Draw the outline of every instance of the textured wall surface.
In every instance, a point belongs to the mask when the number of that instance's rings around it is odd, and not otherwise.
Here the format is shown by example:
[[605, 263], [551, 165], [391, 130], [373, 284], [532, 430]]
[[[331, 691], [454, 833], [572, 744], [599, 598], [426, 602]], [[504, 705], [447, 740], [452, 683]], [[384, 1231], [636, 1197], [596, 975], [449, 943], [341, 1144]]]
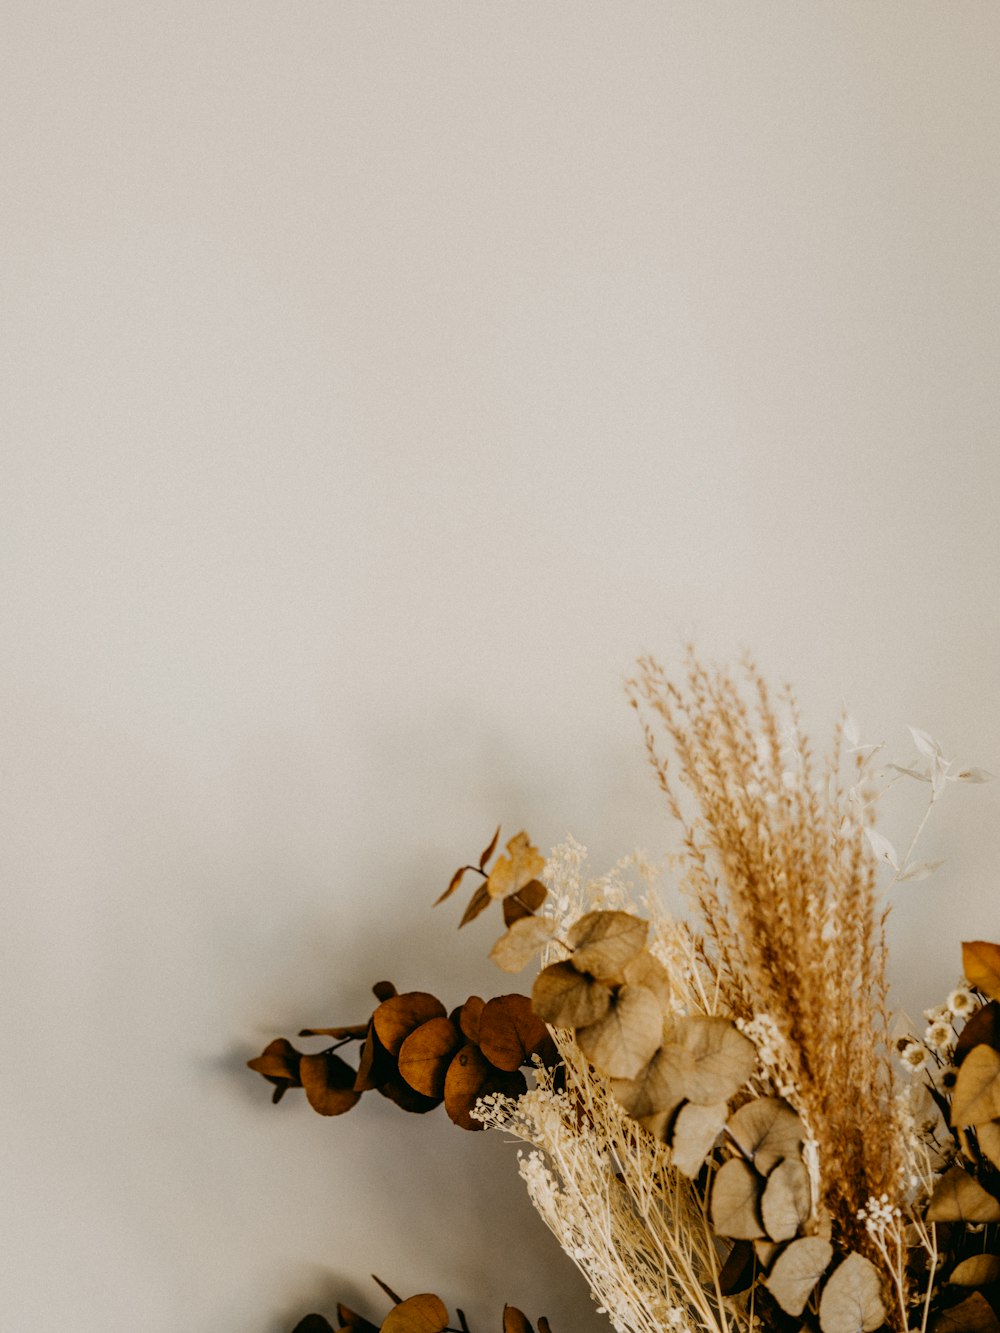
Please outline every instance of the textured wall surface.
[[[368, 1299], [372, 1270], [406, 1292], [435, 1289], [492, 1333], [504, 1298], [551, 1317], [557, 1333], [597, 1330], [603, 1323], [523, 1196], [510, 1144], [366, 1104], [341, 1122], [322, 1121], [293, 1096], [276, 1109], [241, 1063], [275, 1033], [365, 1014], [369, 983], [384, 975], [454, 997], [505, 989], [485, 957], [492, 931], [428, 909], [453, 865], [502, 821], [550, 846], [571, 831], [603, 866], [639, 845], [656, 855], [668, 830], [621, 682], [641, 650], [674, 660], [688, 636], [718, 658], [751, 648], [772, 677], [796, 681], [818, 736], [848, 699], [866, 732], [907, 754], [906, 723], [922, 724], [968, 761], [1000, 770], [998, 271], [1000, 10], [994, 4], [856, 3], [398, 3], [7, 0], [3, 8], [2, 504], [2, 1168], [5, 1217], [0, 1322], [11, 1333], [67, 1328], [77, 1333], [283, 1333], [307, 1308]], [[997, 935], [998, 786], [951, 792], [926, 841], [943, 870], [898, 894], [892, 937], [897, 1001], [918, 1014], [954, 982], [962, 935]], [[885, 826], [904, 828], [915, 812], [902, 801]]]

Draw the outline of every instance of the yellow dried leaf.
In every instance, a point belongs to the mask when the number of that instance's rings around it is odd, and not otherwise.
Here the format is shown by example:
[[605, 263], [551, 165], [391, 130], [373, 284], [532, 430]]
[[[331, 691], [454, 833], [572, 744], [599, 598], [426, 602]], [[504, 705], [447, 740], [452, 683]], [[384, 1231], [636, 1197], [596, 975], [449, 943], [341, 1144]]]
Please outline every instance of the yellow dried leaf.
[[811, 1212], [811, 1189], [808, 1171], [800, 1160], [789, 1158], [779, 1163], [768, 1177], [761, 1203], [761, 1216], [768, 1235], [775, 1241], [788, 1241], [794, 1238]]
[[975, 1223], [1000, 1221], [1000, 1203], [960, 1166], [952, 1166], [939, 1180], [933, 1194], [926, 1214], [927, 1220], [934, 1222], [961, 1221]]
[[985, 1286], [994, 1282], [1000, 1277], [1000, 1256], [992, 1254], [979, 1254], [970, 1257], [958, 1264], [948, 1279], [949, 1284], [971, 1287]]
[[781, 1159], [798, 1156], [804, 1137], [804, 1129], [801, 1119], [784, 1100], [772, 1097], [761, 1097], [746, 1103], [736, 1111], [730, 1119], [727, 1128], [734, 1141], [747, 1156], [751, 1158], [757, 1170], [765, 1177]]
[[448, 1312], [440, 1298], [430, 1293], [416, 1295], [399, 1303], [390, 1312], [382, 1323], [380, 1333], [442, 1333], [448, 1326]]
[[568, 942], [573, 949], [572, 962], [579, 970], [590, 973], [605, 982], [616, 984], [622, 981], [625, 967], [645, 946], [649, 926], [648, 922], [625, 912], [600, 910], [588, 913], [575, 922], [568, 933]]
[[455, 1053], [465, 1041], [449, 1018], [436, 1017], [422, 1024], [405, 1039], [400, 1048], [398, 1062], [399, 1073], [412, 1088], [423, 1095], [440, 1099], [443, 1095], [445, 1078], [448, 1068]]
[[960, 1066], [952, 1094], [951, 1123], [956, 1129], [987, 1122], [1000, 1116], [1000, 1053], [984, 1044], [972, 1048]]
[[673, 1165], [685, 1175], [692, 1179], [697, 1176], [725, 1123], [727, 1112], [727, 1104], [723, 1102], [708, 1106], [689, 1102], [681, 1108], [674, 1124], [671, 1140], [672, 1158]]
[[760, 1181], [756, 1173], [741, 1159], [733, 1158], [723, 1164], [716, 1174], [712, 1185], [711, 1198], [711, 1217], [713, 1229], [719, 1236], [750, 1240], [764, 1237], [765, 1233], [759, 1217], [759, 1203]]
[[976, 1125], [976, 1134], [980, 1150], [993, 1165], [1000, 1170], [1000, 1121], [996, 1120]]
[[970, 984], [992, 999], [1000, 1000], [1000, 945], [983, 941], [972, 941], [962, 943], [963, 970]]
[[547, 966], [536, 978], [532, 991], [532, 1002], [535, 1013], [546, 1022], [556, 1027], [575, 1028], [597, 1022], [609, 1009], [611, 1002], [611, 989], [595, 978], [579, 971], [566, 961]]
[[659, 1046], [662, 1028], [662, 1013], [659, 1003], [652, 992], [637, 986], [622, 986], [613, 997], [607, 1013], [595, 1023], [577, 1029], [576, 1042], [582, 1052], [598, 1070], [613, 1078], [632, 1079], [646, 1065]]
[[784, 1311], [793, 1316], [801, 1315], [809, 1298], [832, 1259], [834, 1246], [828, 1241], [818, 1237], [805, 1237], [794, 1241], [782, 1250], [764, 1284]]
[[526, 915], [513, 923], [504, 935], [497, 940], [490, 952], [489, 958], [503, 970], [510, 973], [518, 973], [531, 962], [542, 948], [551, 941], [557, 931], [558, 926], [555, 917]]
[[531, 881], [537, 878], [544, 871], [545, 860], [531, 843], [527, 833], [522, 831], [509, 840], [506, 845], [507, 855], [499, 857], [490, 874], [486, 884], [490, 898], [504, 898], [521, 890]]
[[887, 1312], [882, 1297], [882, 1278], [872, 1262], [857, 1252], [852, 1252], [836, 1268], [824, 1287], [820, 1302], [820, 1325], [823, 1333], [872, 1333], [885, 1322]]

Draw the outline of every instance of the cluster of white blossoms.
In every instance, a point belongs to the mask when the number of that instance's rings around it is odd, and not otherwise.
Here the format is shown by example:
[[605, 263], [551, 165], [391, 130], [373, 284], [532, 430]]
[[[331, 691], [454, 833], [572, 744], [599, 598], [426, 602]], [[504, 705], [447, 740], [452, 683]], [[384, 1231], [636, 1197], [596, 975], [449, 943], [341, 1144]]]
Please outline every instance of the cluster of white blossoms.
[[901, 1210], [891, 1202], [887, 1193], [882, 1193], [878, 1198], [870, 1196], [865, 1206], [857, 1212], [858, 1219], [864, 1222], [867, 1233], [874, 1239], [878, 1240], [902, 1218]]
[[736, 1027], [753, 1042], [762, 1068], [775, 1090], [783, 1097], [790, 1101], [801, 1114], [790, 1065], [786, 1052], [787, 1048], [786, 1039], [772, 1016], [766, 1013], [758, 1013], [751, 1020], [735, 1019]]

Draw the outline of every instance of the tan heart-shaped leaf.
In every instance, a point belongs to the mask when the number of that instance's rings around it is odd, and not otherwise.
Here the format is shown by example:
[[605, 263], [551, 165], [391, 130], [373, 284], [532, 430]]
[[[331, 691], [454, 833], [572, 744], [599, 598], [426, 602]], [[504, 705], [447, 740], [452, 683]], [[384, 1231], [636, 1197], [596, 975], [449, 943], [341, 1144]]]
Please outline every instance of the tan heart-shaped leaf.
[[478, 1047], [470, 1043], [462, 1048], [453, 1058], [445, 1079], [444, 1100], [446, 1112], [455, 1124], [467, 1130], [482, 1130], [485, 1125], [471, 1114], [480, 1098], [497, 1093], [510, 1097], [520, 1096], [526, 1089], [526, 1081], [521, 1071], [505, 1072], [493, 1066]]
[[623, 980], [628, 985], [641, 985], [655, 994], [664, 1012], [669, 1012], [673, 998], [673, 990], [668, 972], [664, 965], [647, 950], [643, 949], [626, 964], [623, 970]]
[[1000, 1278], [1000, 1256], [993, 1254], [978, 1254], [964, 1260], [957, 1265], [948, 1279], [949, 1284], [960, 1286], [975, 1287], [988, 1285]]
[[663, 1045], [677, 1045], [692, 1057], [689, 1075], [685, 1081], [684, 1094], [691, 1101], [707, 1105], [729, 1100], [749, 1078], [755, 1066], [756, 1052], [752, 1042], [741, 1033], [729, 1019], [718, 1017], [690, 1016], [676, 1019], [667, 1029], [670, 1039]]
[[733, 1113], [726, 1128], [734, 1141], [752, 1161], [759, 1172], [766, 1176], [782, 1158], [797, 1157], [804, 1139], [804, 1127], [800, 1118], [783, 1099], [772, 1097], [759, 1097], [745, 1104]]
[[734, 1158], [725, 1163], [718, 1171], [712, 1184], [711, 1199], [711, 1214], [712, 1226], [718, 1235], [738, 1239], [751, 1240], [765, 1236], [759, 1214], [760, 1179], [753, 1169], [740, 1159]]
[[885, 1322], [887, 1313], [882, 1296], [882, 1279], [874, 1265], [860, 1253], [852, 1252], [836, 1268], [824, 1288], [821, 1296], [819, 1314], [822, 1333], [872, 1333]]
[[993, 1165], [1000, 1170], [1000, 1120], [989, 1121], [976, 1126], [976, 1134], [980, 1150]]
[[689, 1102], [680, 1109], [675, 1121], [671, 1138], [672, 1160], [674, 1166], [683, 1174], [693, 1179], [697, 1176], [725, 1123], [728, 1108], [725, 1102], [705, 1106]]
[[829, 1241], [818, 1237], [802, 1237], [784, 1248], [778, 1256], [764, 1284], [784, 1311], [793, 1316], [801, 1315], [812, 1293], [832, 1259], [833, 1247]]
[[960, 1065], [952, 1093], [951, 1114], [951, 1127], [962, 1128], [990, 1121], [1000, 1116], [1000, 1052], [982, 1043], [971, 1050]]
[[1000, 1322], [989, 1304], [980, 1292], [976, 1292], [958, 1304], [942, 1312], [933, 1324], [933, 1333], [1000, 1333]]
[[443, 1095], [446, 1073], [454, 1055], [464, 1041], [463, 1036], [449, 1019], [438, 1017], [429, 1020], [414, 1030], [404, 1041], [399, 1052], [398, 1066], [400, 1074], [413, 1089], [423, 1095], [440, 1099]]
[[330, 1116], [342, 1114], [351, 1109], [360, 1099], [361, 1094], [354, 1089], [356, 1071], [335, 1053], [320, 1053], [301, 1057], [299, 1066], [302, 1085], [312, 1108], [320, 1114]]
[[393, 1308], [382, 1323], [380, 1333], [442, 1333], [448, 1326], [448, 1312], [440, 1298], [430, 1293], [424, 1293], [412, 1297], [401, 1302]]
[[693, 1058], [689, 1052], [678, 1046], [660, 1047], [642, 1070], [631, 1080], [612, 1080], [612, 1087], [617, 1100], [633, 1118], [643, 1123], [654, 1117], [664, 1117], [664, 1123], [645, 1125], [657, 1137], [662, 1137], [665, 1121], [685, 1098], [684, 1088], [693, 1068]]
[[613, 1078], [632, 1079], [646, 1065], [660, 1044], [662, 1028], [662, 1011], [658, 1001], [652, 992], [637, 986], [622, 986], [613, 997], [607, 1013], [596, 1023], [577, 1029], [576, 1044], [596, 1069]]
[[548, 892], [545, 885], [540, 880], [532, 880], [515, 894], [502, 900], [502, 912], [505, 925], [509, 927], [517, 920], [522, 919], [535, 913], [545, 900]]
[[617, 984], [622, 981], [625, 967], [645, 945], [649, 927], [649, 922], [625, 912], [598, 910], [586, 914], [577, 920], [568, 932], [568, 942], [573, 949], [572, 962], [578, 970], [589, 973], [608, 983]]
[[991, 999], [1000, 1000], [1000, 945], [984, 941], [972, 941], [962, 943], [963, 970], [969, 983]]
[[933, 1194], [926, 1214], [927, 1220], [934, 1222], [946, 1222], [961, 1221], [969, 1223], [994, 1222], [1000, 1221], [1000, 1203], [960, 1166], [952, 1166], [939, 1180]]
[[506, 843], [507, 855], [499, 857], [487, 879], [487, 891], [491, 898], [504, 898], [519, 891], [544, 871], [545, 861], [529, 838], [526, 832], [521, 831]]
[[595, 978], [579, 971], [567, 961], [549, 965], [539, 973], [532, 988], [532, 1003], [535, 1013], [544, 1021], [555, 1027], [575, 1028], [595, 1023], [607, 1013], [611, 1003], [612, 994], [609, 987]]
[[518, 973], [533, 960], [542, 948], [552, 940], [558, 931], [558, 923], [553, 916], [525, 915], [513, 923], [504, 935], [497, 940], [490, 952], [489, 957], [501, 969], [510, 973]]
[[393, 1056], [397, 1056], [404, 1041], [417, 1027], [433, 1018], [448, 1016], [444, 1006], [436, 997], [428, 993], [416, 991], [396, 995], [379, 1005], [372, 1016], [375, 1030], [384, 1048]]
[[479, 1024], [479, 1045], [486, 1059], [499, 1069], [510, 1072], [530, 1063], [533, 1055], [546, 1053], [552, 1045], [551, 1037], [543, 1021], [533, 1012], [531, 1002], [525, 995], [510, 994], [491, 999], [483, 1008]]
[[810, 1215], [812, 1202], [809, 1174], [802, 1162], [794, 1158], [788, 1158], [781, 1161], [768, 1176], [761, 1203], [761, 1216], [768, 1235], [777, 1242], [792, 1240]]

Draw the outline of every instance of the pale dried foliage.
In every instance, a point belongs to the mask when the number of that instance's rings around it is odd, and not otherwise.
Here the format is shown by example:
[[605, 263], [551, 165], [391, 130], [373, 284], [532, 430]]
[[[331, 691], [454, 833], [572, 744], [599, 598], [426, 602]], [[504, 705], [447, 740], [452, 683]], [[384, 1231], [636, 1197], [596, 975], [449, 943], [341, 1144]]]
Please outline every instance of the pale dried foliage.
[[773, 1058], [786, 1072], [786, 1092], [816, 1141], [823, 1199], [831, 1213], [838, 1246], [871, 1251], [870, 1237], [858, 1215], [871, 1197], [897, 1196], [900, 1178], [900, 1139], [888, 1038], [885, 921], [876, 893], [876, 866], [859, 811], [863, 761], [845, 764], [842, 724], [837, 727], [830, 755], [818, 764], [800, 727], [796, 701], [789, 690], [782, 696], [783, 724], [762, 675], [748, 662], [742, 686], [727, 672], [708, 670], [691, 657], [684, 686], [677, 687], [652, 659], [642, 660], [629, 695], [641, 718], [650, 759], [683, 838], [684, 886], [696, 905], [704, 935], [700, 958], [721, 989], [721, 1008], [749, 1023], [766, 1014], [780, 1045]]

